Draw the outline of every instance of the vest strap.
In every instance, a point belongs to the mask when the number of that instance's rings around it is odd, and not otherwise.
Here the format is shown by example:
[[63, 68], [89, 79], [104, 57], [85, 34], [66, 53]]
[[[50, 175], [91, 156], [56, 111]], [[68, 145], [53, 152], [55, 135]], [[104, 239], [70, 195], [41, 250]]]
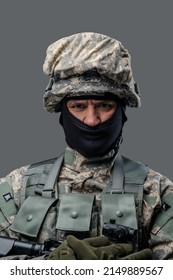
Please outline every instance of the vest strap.
[[60, 172], [64, 156], [64, 154], [62, 154], [62, 155], [58, 157], [53, 166], [50, 172], [46, 182], [42, 191], [42, 196], [45, 197], [53, 197], [54, 191], [54, 187], [55, 185]]
[[118, 154], [115, 161], [113, 169], [111, 173], [110, 180], [107, 187], [103, 189], [103, 190], [102, 194], [107, 193], [112, 193], [110, 194], [119, 193], [124, 193], [124, 173], [123, 162], [122, 157]]
[[[30, 186], [34, 186], [34, 191], [36, 195], [41, 195], [45, 197], [49, 198], [54, 196], [54, 187], [60, 172], [62, 163], [63, 162], [64, 154], [61, 154], [54, 162], [52, 167], [52, 163], [50, 164], [43, 165], [43, 168], [40, 168], [40, 166], [35, 167], [32, 164], [26, 173], [23, 179], [21, 191], [21, 205], [23, 204], [26, 199], [26, 192], [28, 187]], [[40, 175], [37, 177], [33, 175], [37, 175], [38, 174]], [[31, 171], [33, 167], [34, 171]]]

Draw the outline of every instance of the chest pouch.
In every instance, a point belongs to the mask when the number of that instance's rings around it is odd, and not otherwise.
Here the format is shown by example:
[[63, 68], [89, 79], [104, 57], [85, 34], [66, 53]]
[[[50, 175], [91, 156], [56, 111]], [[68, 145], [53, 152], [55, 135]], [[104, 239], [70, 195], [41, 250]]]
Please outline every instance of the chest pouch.
[[103, 223], [107, 223], [111, 220], [115, 220], [117, 224], [121, 224], [121, 225], [136, 229], [137, 229], [137, 224], [136, 211], [134, 195], [132, 194], [103, 194], [102, 197], [102, 209]]
[[137, 236], [137, 224], [136, 211], [134, 195], [132, 194], [127, 194], [123, 193], [125, 194], [103, 194], [102, 197], [102, 210], [103, 224], [103, 228], [102, 232], [103, 234], [111, 239], [115, 242], [126, 242], [130, 241], [134, 242], [136, 240]]
[[91, 214], [94, 201], [94, 195], [88, 194], [77, 194], [65, 193], [62, 195], [61, 202], [59, 208], [59, 212], [56, 227], [56, 229], [68, 231], [78, 231], [82, 232], [85, 231], [89, 231], [90, 227]]
[[25, 200], [16, 217], [10, 229], [16, 232], [32, 237], [37, 237], [38, 234], [44, 219], [50, 207], [54, 205], [56, 203], [57, 199], [53, 198], [47, 198], [40, 196], [35, 196], [30, 196]]

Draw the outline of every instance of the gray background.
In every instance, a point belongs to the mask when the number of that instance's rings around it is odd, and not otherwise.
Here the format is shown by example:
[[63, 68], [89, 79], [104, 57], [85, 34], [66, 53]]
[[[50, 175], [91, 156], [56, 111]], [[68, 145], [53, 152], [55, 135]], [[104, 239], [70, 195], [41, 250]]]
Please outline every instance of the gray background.
[[58, 115], [45, 112], [42, 106], [42, 98], [48, 79], [42, 72], [42, 66], [45, 56], [46, 49], [49, 44], [64, 36], [83, 31], [93, 31], [103, 33], [119, 39], [131, 54], [134, 77], [139, 84], [142, 97], [142, 109], [127, 109], [128, 121], [124, 130], [124, 141], [121, 148], [121, 152], [131, 158], [142, 162], [173, 179], [172, 166], [172, 103], [173, 99], [172, 84], [172, 52], [173, 48], [172, 37], [172, 30], [173, 22], [171, 1], [118, 1], [114, 0], [100, 1], [65, 0], [61, 1], [45, 1], [3, 0], [0, 5], [0, 26], [1, 30], [0, 47], [0, 75], [1, 79], [0, 88], [0, 171], [1, 177], [17, 167], [57, 156], [65, 147], [63, 132], [58, 123]]

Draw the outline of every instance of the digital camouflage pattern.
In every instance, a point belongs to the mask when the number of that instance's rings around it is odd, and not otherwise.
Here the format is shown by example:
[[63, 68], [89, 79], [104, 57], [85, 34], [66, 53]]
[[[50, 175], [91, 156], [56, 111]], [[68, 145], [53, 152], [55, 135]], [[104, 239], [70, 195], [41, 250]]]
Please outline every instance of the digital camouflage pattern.
[[[44, 64], [43, 66], [43, 70], [45, 74], [51, 77], [50, 83], [44, 96], [44, 106], [47, 111], [52, 112], [57, 111], [57, 104], [67, 95], [74, 96], [83, 95], [102, 95], [108, 92], [116, 95], [125, 102], [127, 106], [134, 107], [140, 107], [140, 97], [137, 91], [132, 74], [131, 63], [131, 58], [128, 52], [119, 41], [108, 36], [96, 33], [89, 32], [85, 32], [72, 35], [61, 39], [55, 42], [48, 47]], [[87, 71], [93, 71], [89, 78], [85, 75]]]
[[[144, 225], [147, 230], [149, 235], [148, 239], [150, 248], [152, 249], [154, 255], [154, 259], [173, 259], [173, 230], [172, 232], [173, 224], [172, 218], [173, 196], [173, 184], [169, 179], [157, 172], [150, 169], [149, 173], [144, 185], [143, 215]], [[98, 204], [99, 204], [101, 191], [105, 188], [110, 175], [110, 170], [114, 162], [115, 158], [113, 154], [109, 153], [109, 155], [96, 161], [90, 160], [89, 161], [75, 151], [67, 147], [65, 154], [65, 160], [58, 180], [57, 189], [55, 195], [57, 194], [57, 190], [61, 193], [65, 188], [65, 192], [84, 193], [95, 193]], [[48, 238], [60, 238], [64, 236], [64, 232], [55, 229], [55, 226], [58, 213], [56, 207], [52, 207], [48, 213], [44, 222], [37, 240], [38, 242], [42, 242]], [[1, 179], [0, 183], [2, 186], [4, 181], [8, 181], [12, 186], [14, 193], [14, 200], [20, 209], [21, 191], [21, 183], [23, 179], [23, 176], [28, 167], [26, 166], [14, 171], [8, 175], [5, 179]], [[24, 240], [26, 240], [18, 234], [13, 233], [9, 228], [15, 217], [9, 217], [2, 223], [0, 223], [0, 234], [6, 236], [15, 237]], [[96, 222], [93, 227], [89, 236], [95, 236], [100, 234], [100, 228], [96, 228]], [[92, 217], [92, 221], [94, 222], [95, 217]], [[156, 214], [156, 219], [154, 218]]]

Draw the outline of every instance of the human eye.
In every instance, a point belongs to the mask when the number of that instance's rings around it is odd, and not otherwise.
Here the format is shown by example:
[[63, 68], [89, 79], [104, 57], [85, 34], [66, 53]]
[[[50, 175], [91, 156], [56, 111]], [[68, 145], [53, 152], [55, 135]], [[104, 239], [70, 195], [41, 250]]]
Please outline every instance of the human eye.
[[76, 111], [81, 111], [86, 109], [86, 105], [84, 103], [80, 102], [73, 102], [68, 104], [68, 108], [73, 110]]
[[104, 102], [99, 102], [101, 103], [97, 104], [98, 109], [104, 111], [108, 111], [112, 110], [115, 106], [115, 103], [107, 101], [102, 101]]

